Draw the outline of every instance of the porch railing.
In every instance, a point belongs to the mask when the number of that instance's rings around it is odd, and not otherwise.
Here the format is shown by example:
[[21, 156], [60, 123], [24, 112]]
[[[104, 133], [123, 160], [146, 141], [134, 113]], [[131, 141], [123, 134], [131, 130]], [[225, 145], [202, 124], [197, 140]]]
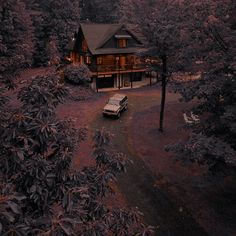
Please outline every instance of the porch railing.
[[117, 66], [119, 65], [101, 65], [91, 66], [89, 67], [92, 72], [101, 72], [124, 71], [135, 70], [144, 69], [142, 70], [146, 69], [146, 65], [142, 64], [134, 64], [136, 65], [131, 64], [128, 64], [124, 65], [120, 66], [122, 65]]

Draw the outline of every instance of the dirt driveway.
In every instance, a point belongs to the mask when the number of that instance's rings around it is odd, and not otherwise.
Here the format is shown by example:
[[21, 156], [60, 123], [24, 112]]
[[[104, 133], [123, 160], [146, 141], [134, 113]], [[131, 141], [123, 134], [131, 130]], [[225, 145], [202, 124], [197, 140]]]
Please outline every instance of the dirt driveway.
[[[85, 93], [88, 99], [80, 102], [69, 100], [56, 109], [60, 118], [71, 118], [77, 128], [88, 127], [88, 139], [80, 145], [73, 161], [74, 168], [81, 168], [86, 165], [94, 164], [94, 160], [90, 158], [92, 150], [92, 135], [95, 129], [104, 127], [113, 134], [113, 145], [119, 152], [123, 152], [133, 161], [133, 165], [128, 166], [128, 171], [119, 179], [116, 197], [108, 200], [109, 205], [137, 207], [144, 213], [144, 220], [149, 224], [157, 227], [156, 235], [171, 236], [185, 235], [192, 236], [205, 236], [205, 232], [199, 225], [203, 226], [211, 236], [231, 236], [236, 235], [236, 227], [235, 220], [236, 212], [235, 189], [230, 179], [227, 183], [219, 180], [213, 186], [201, 176], [204, 171], [197, 166], [185, 167], [173, 162], [173, 154], [165, 153], [164, 146], [170, 143], [175, 143], [186, 137], [186, 132], [179, 128], [183, 125], [182, 111], [188, 108], [192, 105], [178, 103], [178, 95], [168, 92], [165, 116], [165, 132], [162, 134], [157, 131], [160, 99], [160, 88], [154, 86], [135, 90], [121, 91], [129, 96], [129, 109], [123, 113], [120, 120], [102, 118], [101, 111], [107, 99], [113, 93], [100, 93], [87, 95], [87, 91], [73, 86], [74, 95]], [[20, 88], [32, 80], [32, 76], [41, 75], [49, 72], [49, 68], [25, 71], [19, 79]], [[16, 98], [17, 89], [11, 96], [13, 105], [18, 107], [19, 103]]]
[[[128, 95], [129, 101], [129, 107], [127, 111], [123, 113], [119, 120], [115, 119], [107, 118], [102, 117], [101, 110], [105, 103], [96, 105], [98, 112], [91, 121], [89, 126], [90, 130], [95, 130], [103, 127], [113, 135], [113, 145], [115, 149], [126, 154], [129, 159], [134, 163], [128, 167], [127, 172], [119, 178], [118, 186], [120, 191], [124, 196], [130, 207], [137, 207], [143, 212], [146, 223], [157, 227], [156, 235], [171, 236], [183, 235], [202, 236], [206, 235], [203, 229], [196, 223], [187, 210], [183, 210], [183, 208], [170, 198], [167, 192], [158, 187], [156, 175], [153, 168], [151, 169], [149, 164], [140, 156], [140, 152], [137, 148], [136, 143], [140, 147], [144, 146], [138, 142], [133, 142], [143, 135], [141, 131], [145, 124], [149, 120], [141, 120], [145, 123], [139, 127], [135, 127], [139, 114], [153, 108], [154, 110], [160, 101], [160, 92], [155, 88], [145, 88], [137, 90], [121, 91]], [[178, 101], [178, 95], [171, 93], [167, 97], [167, 104], [176, 104]], [[114, 92], [104, 94], [105, 98], [112, 95]]]
[[119, 178], [118, 185], [118, 194], [108, 203], [112, 205], [115, 201], [115, 206], [120, 206], [126, 204], [130, 207], [138, 207], [144, 214], [144, 220], [149, 224], [157, 228], [155, 235], [164, 236], [180, 236], [184, 235], [193, 236], [203, 236], [207, 234], [203, 228], [204, 227], [210, 235], [225, 236], [234, 235], [214, 219], [214, 214], [210, 214], [207, 208], [209, 204], [205, 199], [205, 192], [206, 188], [201, 188], [203, 170], [197, 166], [183, 167], [179, 163], [175, 163], [173, 154], [166, 153], [164, 149], [165, 145], [178, 142], [182, 139], [186, 138], [186, 132], [181, 128], [183, 124], [182, 111], [191, 107], [191, 104], [179, 103], [177, 94], [169, 92], [167, 98], [165, 117], [165, 130], [163, 134], [158, 132], [158, 119], [160, 99], [160, 89], [154, 86], [135, 90], [123, 90], [119, 92], [127, 94], [129, 101], [129, 109], [123, 113], [120, 119], [109, 119], [102, 116], [102, 109], [107, 100], [115, 92], [99, 93], [94, 95], [84, 102], [73, 102], [69, 101], [59, 107], [58, 112], [61, 118], [70, 118], [74, 119], [76, 127], [88, 126], [88, 141], [82, 143], [74, 160], [74, 167], [79, 168], [94, 163], [93, 159], [87, 156], [91, 156], [92, 148], [92, 144], [91, 137], [95, 130], [103, 128], [113, 134], [113, 146], [117, 151], [125, 153], [129, 159], [133, 161], [132, 165], [128, 166], [127, 172]]

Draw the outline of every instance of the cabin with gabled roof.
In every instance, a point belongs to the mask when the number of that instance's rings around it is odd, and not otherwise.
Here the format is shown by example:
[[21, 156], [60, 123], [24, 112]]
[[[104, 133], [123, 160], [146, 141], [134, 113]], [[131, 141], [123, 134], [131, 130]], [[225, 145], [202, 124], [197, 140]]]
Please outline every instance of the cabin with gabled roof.
[[133, 87], [133, 83], [137, 81], [141, 81], [144, 76], [146, 70], [146, 66], [141, 60], [138, 54], [145, 50], [142, 34], [127, 26], [122, 24], [103, 24], [81, 23], [78, 31], [75, 35], [70, 45], [70, 55], [68, 59], [73, 63], [86, 64], [92, 72], [93, 82], [93, 88], [97, 89], [104, 88], [114, 88]]

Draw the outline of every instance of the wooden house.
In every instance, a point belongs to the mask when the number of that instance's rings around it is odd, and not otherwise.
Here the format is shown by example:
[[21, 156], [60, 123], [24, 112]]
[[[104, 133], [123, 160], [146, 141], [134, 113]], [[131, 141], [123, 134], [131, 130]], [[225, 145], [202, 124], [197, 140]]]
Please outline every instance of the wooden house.
[[136, 81], [141, 81], [144, 76], [146, 69], [137, 53], [145, 50], [143, 42], [143, 36], [138, 32], [122, 24], [101, 24], [81, 23], [78, 31], [70, 44], [70, 53], [69, 60], [74, 63], [87, 64], [92, 73], [93, 81], [93, 86], [95, 89], [104, 88], [112, 88], [133, 87], [133, 83]]

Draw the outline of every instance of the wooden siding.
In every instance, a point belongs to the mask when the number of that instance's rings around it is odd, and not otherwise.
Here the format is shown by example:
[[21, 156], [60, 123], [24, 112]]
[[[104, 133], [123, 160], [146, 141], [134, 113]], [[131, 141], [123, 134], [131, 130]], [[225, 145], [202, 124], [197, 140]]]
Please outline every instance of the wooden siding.
[[97, 56], [97, 58], [102, 58], [102, 65], [115, 65], [115, 56], [113, 55], [107, 55], [103, 56]]

